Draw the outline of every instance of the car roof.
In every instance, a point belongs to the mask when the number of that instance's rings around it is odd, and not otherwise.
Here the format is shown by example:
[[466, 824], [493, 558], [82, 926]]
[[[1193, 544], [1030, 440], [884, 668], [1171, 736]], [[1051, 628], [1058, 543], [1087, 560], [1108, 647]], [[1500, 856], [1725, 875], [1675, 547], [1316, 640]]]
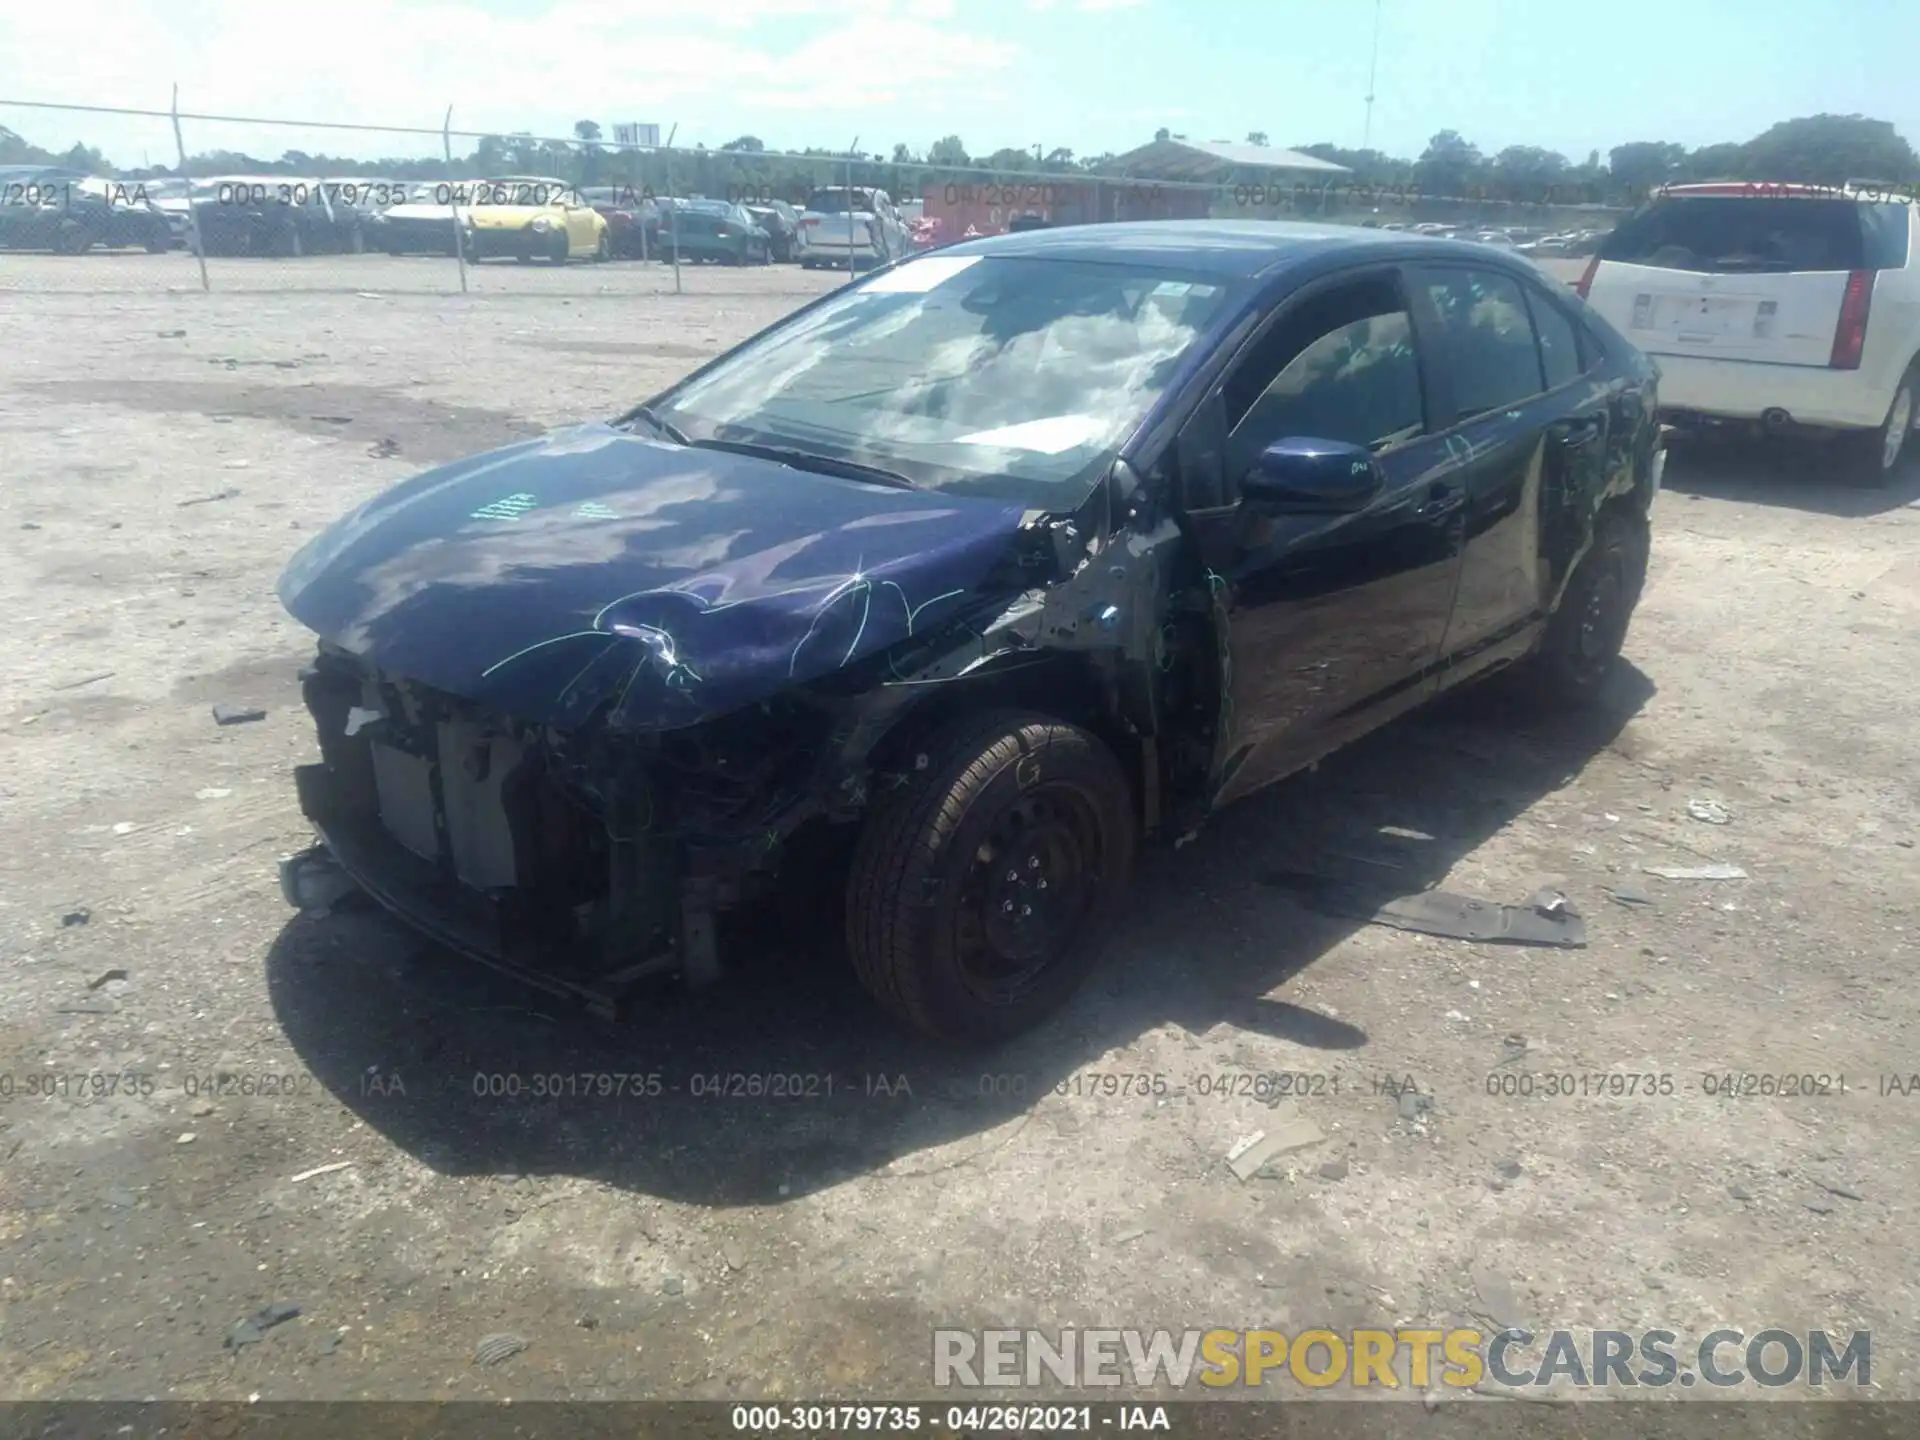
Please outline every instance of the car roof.
[[1444, 240], [1405, 232], [1306, 222], [1222, 220], [1169, 220], [1103, 223], [1032, 230], [976, 239], [940, 249], [940, 255], [987, 255], [1177, 267], [1232, 278], [1261, 278], [1313, 259], [1362, 250], [1381, 260], [1452, 258], [1516, 268], [1506, 252], [1469, 242]]

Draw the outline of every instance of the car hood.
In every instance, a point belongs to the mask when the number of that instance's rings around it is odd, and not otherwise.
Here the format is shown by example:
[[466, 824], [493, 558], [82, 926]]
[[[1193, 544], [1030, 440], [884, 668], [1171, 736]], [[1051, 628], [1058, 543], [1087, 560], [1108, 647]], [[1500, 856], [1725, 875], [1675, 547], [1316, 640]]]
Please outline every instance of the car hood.
[[409, 202], [388, 207], [375, 213], [382, 218], [405, 220], [452, 220], [456, 214], [463, 216], [468, 213], [467, 207], [452, 207], [446, 204], [431, 202]]
[[523, 228], [538, 217], [547, 216], [557, 227], [565, 223], [565, 212], [549, 206], [524, 206], [476, 205], [467, 212], [472, 224], [477, 228]]
[[613, 698], [612, 724], [631, 729], [671, 729], [731, 711], [843, 667], [941, 623], [966, 604], [1006, 551], [1025, 511], [1006, 502], [895, 489], [809, 473], [757, 458], [666, 444], [593, 423], [424, 472], [361, 506], [305, 545], [282, 575], [278, 594], [295, 619], [384, 672], [414, 679], [527, 721], [568, 727]]

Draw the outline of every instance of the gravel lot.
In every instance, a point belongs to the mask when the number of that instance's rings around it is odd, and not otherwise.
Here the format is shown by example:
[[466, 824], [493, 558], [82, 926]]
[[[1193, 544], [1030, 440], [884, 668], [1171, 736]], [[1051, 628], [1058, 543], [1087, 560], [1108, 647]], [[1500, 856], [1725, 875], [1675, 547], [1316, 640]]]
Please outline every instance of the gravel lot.
[[[187, 257], [0, 258], [0, 602], [0, 1134], [0, 1398], [715, 1397], [929, 1394], [933, 1327], [1485, 1324], [1873, 1331], [1878, 1389], [1914, 1399], [1918, 1096], [1883, 1093], [1883, 1077], [1919, 1068], [1913, 986], [1919, 744], [1901, 693], [1920, 661], [1915, 495], [1839, 489], [1814, 450], [1677, 453], [1656, 510], [1653, 571], [1616, 692], [1592, 719], [1543, 726], [1469, 695], [1222, 815], [1194, 844], [1148, 858], [1125, 932], [1085, 995], [1044, 1031], [984, 1059], [932, 1057], [877, 1017], [824, 934], [771, 941], [735, 983], [614, 1028], [575, 1021], [356, 907], [301, 919], [281, 903], [273, 862], [307, 843], [288, 772], [316, 751], [294, 680], [311, 642], [277, 607], [272, 582], [294, 547], [333, 517], [417, 468], [624, 405], [837, 281], [791, 269], [689, 271], [682, 296], [659, 266], [483, 267], [463, 297], [447, 262], [382, 257], [222, 266], [206, 296]], [[1312, 914], [1262, 878], [1298, 856], [1358, 852], [1406, 879], [1513, 903], [1552, 883], [1588, 920], [1587, 949], [1526, 949], [1439, 940]], [[1228, 1147], [1275, 1116], [1238, 1076], [1316, 1076], [1298, 1103], [1328, 1137], [1243, 1184], [1225, 1166]], [[660, 1073], [658, 1098], [479, 1098], [476, 1074]], [[1672, 1075], [1673, 1092], [1558, 1098], [1490, 1093], [1489, 1075]], [[832, 1097], [779, 1102], [693, 1095], [696, 1075], [831, 1074]], [[1832, 1075], [1827, 1095], [1710, 1098], [1703, 1074]], [[236, 1353], [222, 1345], [230, 1324], [275, 1301], [303, 1312]], [[1735, 862], [1747, 880], [1664, 881], [1642, 866]], [[505, 1331], [532, 1345], [495, 1368], [474, 1365], [475, 1342]], [[216, 727], [214, 703], [264, 707], [262, 722]], [[1155, 1077], [1144, 1094], [1103, 1093], [1118, 1075]], [[86, 1075], [147, 1076], [107, 1096]], [[1690, 818], [1690, 800], [1723, 806], [1728, 824]]]

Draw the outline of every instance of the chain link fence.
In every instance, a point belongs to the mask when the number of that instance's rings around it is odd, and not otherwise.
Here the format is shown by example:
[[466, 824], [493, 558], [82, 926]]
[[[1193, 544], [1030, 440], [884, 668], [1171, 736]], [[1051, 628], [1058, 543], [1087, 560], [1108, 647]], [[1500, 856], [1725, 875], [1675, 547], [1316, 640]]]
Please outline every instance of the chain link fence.
[[[1034, 223], [1069, 224], [1155, 218], [1237, 217], [1401, 226], [1524, 227], [1535, 232], [1609, 227], [1620, 211], [1597, 196], [1554, 192], [1432, 196], [1415, 189], [1268, 174], [1190, 182], [1124, 174], [1018, 171], [889, 159], [860, 152], [705, 150], [607, 143], [590, 124], [570, 138], [460, 131], [447, 111], [438, 126], [378, 127], [165, 111], [0, 102], [23, 131], [82, 135], [110, 123], [119, 166], [94, 175], [79, 167], [0, 178], [0, 287], [102, 292], [154, 290], [615, 295], [817, 292], [825, 282], [803, 270], [848, 270], [913, 250]], [[867, 235], [834, 187], [884, 190], [889, 200]], [[803, 216], [810, 200], [824, 200], [825, 215]]]

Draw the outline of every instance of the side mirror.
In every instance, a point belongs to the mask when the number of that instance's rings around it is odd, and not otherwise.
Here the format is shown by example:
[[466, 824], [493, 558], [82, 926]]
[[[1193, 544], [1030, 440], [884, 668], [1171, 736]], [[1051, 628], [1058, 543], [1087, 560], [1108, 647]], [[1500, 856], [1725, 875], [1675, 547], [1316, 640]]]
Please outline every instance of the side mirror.
[[1346, 514], [1364, 509], [1381, 490], [1385, 479], [1370, 451], [1361, 445], [1305, 437], [1287, 437], [1267, 447], [1241, 483], [1242, 504], [1264, 514]]

